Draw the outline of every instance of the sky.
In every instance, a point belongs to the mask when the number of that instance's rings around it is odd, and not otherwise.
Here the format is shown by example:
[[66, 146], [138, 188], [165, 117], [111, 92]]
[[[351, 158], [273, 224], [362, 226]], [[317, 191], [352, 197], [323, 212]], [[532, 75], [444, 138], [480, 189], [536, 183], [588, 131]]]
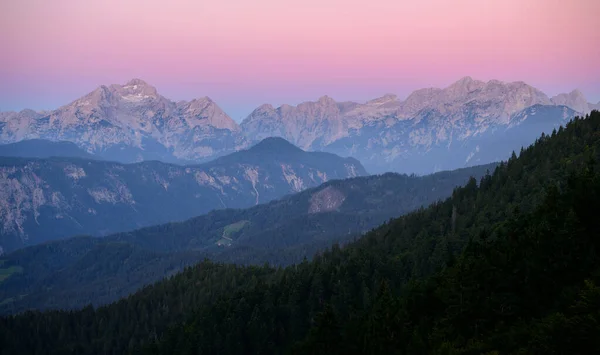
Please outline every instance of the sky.
[[444, 87], [464, 76], [482, 80], [524, 81], [552, 95], [580, 88], [591, 102], [600, 102], [600, 32], [597, 28], [600, 0], [217, 0], [0, 0], [0, 30], [4, 35], [0, 36], [0, 111], [24, 109], [54, 109], [86, 94], [102, 84], [125, 83], [132, 78], [141, 78], [158, 89], [159, 93], [175, 101], [210, 96], [237, 122], [261, 104], [295, 104], [328, 95], [337, 100], [365, 101], [391, 92], [404, 99], [412, 90], [424, 87]]

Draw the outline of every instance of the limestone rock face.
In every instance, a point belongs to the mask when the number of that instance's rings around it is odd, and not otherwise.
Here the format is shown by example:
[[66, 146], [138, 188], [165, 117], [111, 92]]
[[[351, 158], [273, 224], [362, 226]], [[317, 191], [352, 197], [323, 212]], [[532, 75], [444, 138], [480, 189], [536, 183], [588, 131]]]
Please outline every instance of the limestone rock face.
[[[529, 145], [543, 132], [565, 123], [577, 114], [588, 113], [593, 107], [578, 90], [557, 96], [551, 99], [541, 91], [523, 82], [480, 81], [465, 77], [445, 88], [427, 88], [416, 90], [403, 101], [391, 93], [364, 103], [348, 102], [337, 102], [326, 96], [314, 102], [307, 102], [294, 106], [284, 105], [276, 109], [270, 105], [262, 105], [249, 115], [240, 125], [250, 140], [273, 136], [282, 137], [304, 149], [328, 151], [345, 156], [352, 156], [360, 160], [370, 172], [397, 171], [411, 173], [428, 173], [443, 169], [452, 169], [471, 164], [491, 162], [475, 158], [485, 153], [493, 159], [504, 159], [501, 149], [518, 150], [523, 145]], [[518, 135], [523, 137], [511, 146], [497, 145], [508, 129], [520, 130], [527, 129], [527, 133]], [[543, 112], [548, 118], [533, 126], [520, 126], [524, 119], [533, 117], [526, 112], [537, 112], [536, 120]], [[496, 146], [490, 146], [489, 135], [493, 135]]]
[[213, 101], [207, 97], [186, 101], [174, 102], [158, 94], [156, 88], [139, 79], [134, 79], [123, 85], [101, 86], [87, 95], [53, 111], [39, 113], [29, 110], [25, 110], [18, 113], [3, 113], [0, 117], [0, 143], [10, 143], [22, 140], [39, 138], [55, 141], [71, 141], [91, 153], [122, 162], [130, 162], [156, 159], [168, 161], [200, 161], [233, 152], [248, 146], [247, 140], [241, 132], [240, 127]]
[[553, 97], [551, 100], [553, 104], [557, 105], [561, 105], [569, 107], [579, 113], [586, 114], [590, 112], [594, 108], [592, 104], [588, 103], [583, 93], [580, 90], [576, 89], [569, 93], [563, 93]]

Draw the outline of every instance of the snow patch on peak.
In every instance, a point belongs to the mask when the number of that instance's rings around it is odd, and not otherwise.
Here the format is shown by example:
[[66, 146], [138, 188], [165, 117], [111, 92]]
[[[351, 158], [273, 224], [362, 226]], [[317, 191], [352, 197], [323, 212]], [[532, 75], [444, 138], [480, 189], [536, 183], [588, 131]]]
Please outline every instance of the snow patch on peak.
[[140, 79], [132, 79], [124, 85], [115, 84], [110, 86], [111, 91], [127, 101], [132, 102], [137, 102], [145, 100], [150, 98], [154, 99], [159, 98], [157, 90], [152, 86], [148, 84], [144, 81]]
[[154, 96], [148, 95], [144, 95], [140, 93], [136, 93], [138, 94], [133, 94], [121, 96], [121, 99], [128, 102], [141, 102], [147, 99], [151, 99], [155, 97]]

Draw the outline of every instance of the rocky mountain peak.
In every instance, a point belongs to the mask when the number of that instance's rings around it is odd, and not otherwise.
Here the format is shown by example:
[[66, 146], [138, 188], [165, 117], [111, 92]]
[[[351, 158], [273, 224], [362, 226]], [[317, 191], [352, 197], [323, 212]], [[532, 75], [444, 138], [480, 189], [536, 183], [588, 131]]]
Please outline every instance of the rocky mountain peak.
[[205, 97], [196, 98], [189, 101], [188, 105], [191, 107], [205, 107], [211, 105], [216, 105], [214, 101], [209, 97], [207, 96], [203, 96]]
[[402, 112], [398, 115], [408, 119], [424, 109], [430, 109], [448, 115], [457, 114], [468, 105], [472, 106], [476, 103], [490, 108], [490, 115], [506, 119], [512, 114], [532, 105], [539, 104], [550, 104], [549, 98], [541, 91], [522, 82], [505, 83], [497, 80], [491, 80], [487, 82], [475, 80], [470, 77], [464, 77], [444, 89], [431, 88], [418, 90], [412, 93], [402, 104]]
[[335, 100], [330, 97], [326, 95], [323, 95], [325, 96], [321, 96], [318, 100], [318, 103], [322, 105], [333, 104], [337, 103], [335, 101]]
[[468, 85], [473, 82], [474, 82], [474, 79], [470, 76], [465, 76], [456, 81], [453, 85], [459, 85], [461, 86]]
[[406, 118], [411, 117], [424, 108], [434, 103], [440, 97], [444, 90], [437, 88], [424, 88], [412, 92], [402, 104], [403, 107], [400, 115], [402, 118]]
[[85, 106], [89, 106], [91, 105], [96, 106], [100, 103], [104, 101], [110, 101], [113, 95], [111, 89], [104, 85], [102, 85], [97, 88], [91, 92], [84, 96], [76, 100], [70, 105]]
[[232, 131], [239, 131], [239, 127], [210, 97], [206, 96], [187, 102], [179, 103], [178, 105], [181, 109], [183, 116], [189, 127], [203, 126], [203, 122], [207, 123], [211, 126], [220, 129], [226, 129]]
[[558, 105], [563, 105], [568, 107], [580, 113], [588, 113], [590, 110], [587, 100], [584, 95], [579, 89], [575, 89], [569, 93], [564, 93], [554, 96], [551, 100], [553, 104]]
[[36, 117], [42, 114], [42, 112], [38, 112], [31, 109], [24, 109], [20, 111], [19, 114], [22, 115], [30, 117]]
[[260, 141], [260, 142], [248, 149], [248, 151], [252, 152], [283, 153], [287, 154], [292, 153], [303, 152], [303, 150], [294, 145], [285, 139], [280, 137], [269, 137]]
[[569, 93], [570, 96], [585, 97], [585, 95], [577, 88], [575, 89]]
[[[43, 120], [41, 115], [22, 115], [0, 132], [0, 141], [8, 143], [24, 139], [38, 138], [56, 140], [65, 140], [74, 142], [81, 148], [95, 154], [106, 154], [109, 159], [129, 162], [144, 159], [155, 159], [159, 156], [169, 161], [178, 160], [187, 161], [202, 160], [246, 147], [246, 139], [241, 133], [239, 126], [209, 97], [201, 97], [195, 100], [174, 102], [158, 94], [156, 88], [137, 78], [122, 84], [102, 85], [86, 95], [66, 105], [45, 114], [47, 118]], [[116, 146], [127, 147], [115, 153], [112, 149]], [[5, 120], [3, 114], [0, 119]]]
[[482, 88], [485, 84], [484, 82], [477, 80], [473, 80], [469, 75], [460, 79], [454, 83], [447, 88], [445, 90], [449, 96], [454, 97], [458, 97], [463, 96], [469, 93]]
[[267, 103], [260, 106], [256, 109], [253, 111], [258, 112], [271, 112], [275, 110], [273, 106], [272, 105]]
[[242, 121], [242, 125], [247, 124], [253, 121], [258, 121], [266, 119], [282, 118], [276, 114], [275, 108], [271, 104], [267, 104], [263, 104], [258, 107], [251, 112], [251, 114]]
[[262, 105], [256, 109], [241, 123], [241, 127], [247, 135], [257, 140], [269, 137], [283, 137], [295, 145], [303, 149], [309, 149], [317, 137], [327, 136], [323, 141], [330, 141], [329, 137], [336, 136], [343, 131], [340, 108], [335, 100], [325, 94], [316, 101], [302, 102], [296, 106], [282, 105], [276, 109], [269, 105]]

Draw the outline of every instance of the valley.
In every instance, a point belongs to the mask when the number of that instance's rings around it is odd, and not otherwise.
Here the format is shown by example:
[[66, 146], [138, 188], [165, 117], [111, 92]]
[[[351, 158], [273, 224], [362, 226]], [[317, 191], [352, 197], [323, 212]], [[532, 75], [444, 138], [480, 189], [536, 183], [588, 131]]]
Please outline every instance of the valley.
[[96, 306], [111, 302], [206, 258], [217, 261], [248, 265], [269, 265], [285, 266], [301, 262], [304, 258], [311, 259], [314, 254], [336, 242], [344, 244], [392, 218], [426, 206], [450, 195], [455, 188], [464, 184], [473, 176], [479, 178], [496, 168], [496, 163], [419, 177], [390, 173], [382, 175], [329, 181], [319, 186], [247, 209], [228, 209], [218, 210], [181, 222], [175, 222], [107, 236], [102, 238], [80, 237], [28, 247], [0, 258], [6, 267], [19, 267], [23, 273], [13, 276], [0, 285], [0, 313], [14, 313], [29, 309], [52, 309], [79, 308], [91, 303]]
[[[329, 153], [305, 152], [280, 138], [268, 138], [246, 150], [239, 151], [204, 164], [183, 166], [155, 161], [126, 164], [86, 158], [54, 157], [45, 158], [0, 157], [0, 251], [7, 253], [22, 247], [79, 235], [103, 236], [109, 234], [172, 221], [180, 221], [218, 209], [247, 207], [270, 201], [332, 180], [367, 175], [366, 171], [356, 159], [342, 158]], [[47, 143], [37, 141], [29, 144], [41, 144], [46, 148]]]

